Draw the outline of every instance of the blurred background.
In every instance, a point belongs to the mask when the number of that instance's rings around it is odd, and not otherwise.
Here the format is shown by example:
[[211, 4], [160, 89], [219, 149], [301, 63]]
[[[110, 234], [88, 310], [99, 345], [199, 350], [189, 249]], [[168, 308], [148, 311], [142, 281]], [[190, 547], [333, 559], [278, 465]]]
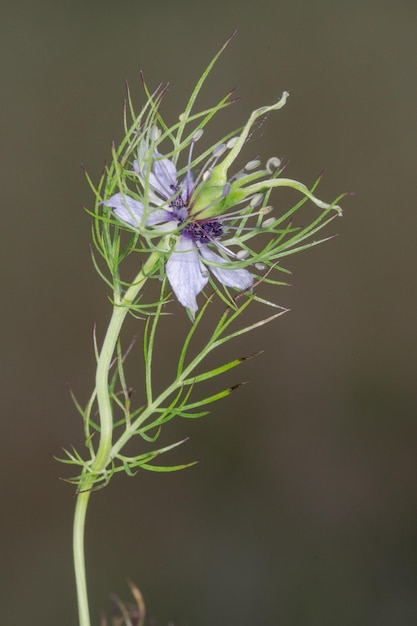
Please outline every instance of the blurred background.
[[[210, 127], [212, 141], [244, 122], [252, 109], [273, 102], [285, 88], [292, 94], [284, 110], [271, 115], [246, 148], [245, 158], [280, 156], [290, 160], [285, 174], [309, 184], [327, 167], [318, 195], [328, 201], [344, 190], [357, 193], [343, 202], [345, 218], [333, 222], [327, 234], [339, 234], [324, 246], [288, 259], [292, 285], [272, 294], [275, 300], [292, 311], [274, 323], [229, 346], [229, 358], [265, 350], [218, 384], [251, 381], [200, 421], [172, 423], [166, 434], [171, 441], [188, 434], [192, 439], [177, 453], [182, 461], [200, 460], [198, 466], [178, 474], [121, 476], [92, 497], [87, 530], [87, 562], [93, 624], [98, 625], [111, 591], [128, 600], [127, 576], [141, 587], [149, 612], [159, 626], [289, 625], [295, 626], [408, 625], [417, 624], [417, 571], [416, 250], [416, 118], [417, 4], [410, 0], [315, 1], [283, 0], [188, 2], [6, 1], [2, 3], [1, 38], [1, 238], [2, 306], [1, 375], [3, 406], [1, 433], [1, 621], [7, 625], [73, 626], [77, 624], [71, 548], [74, 489], [60, 480], [71, 472], [53, 460], [63, 446], [82, 446], [82, 424], [68, 396], [67, 382], [84, 403], [93, 385], [92, 324], [101, 337], [111, 313], [106, 289], [90, 264], [90, 220], [82, 208], [93, 203], [79, 164], [96, 180], [109, 156], [111, 141], [121, 139], [124, 83], [127, 79], [138, 107], [143, 100], [138, 70], [143, 70], [149, 84], [171, 82], [163, 109], [171, 123], [178, 117], [196, 79], [234, 28], [240, 31], [216, 67], [200, 99], [199, 108], [210, 106], [230, 88], [239, 85], [240, 102]], [[170, 338], [188, 325], [184, 311], [173, 305], [176, 315], [168, 322], [161, 360], [170, 363]], [[131, 331], [141, 333], [138, 321]]]

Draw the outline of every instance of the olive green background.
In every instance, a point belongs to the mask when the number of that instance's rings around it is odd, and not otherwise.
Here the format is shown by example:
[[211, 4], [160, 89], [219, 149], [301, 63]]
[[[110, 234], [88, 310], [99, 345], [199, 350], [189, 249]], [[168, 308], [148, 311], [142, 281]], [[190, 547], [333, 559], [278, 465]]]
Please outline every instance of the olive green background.
[[[339, 235], [324, 246], [287, 260], [293, 286], [268, 294], [292, 311], [271, 325], [229, 346], [229, 359], [263, 349], [264, 353], [227, 376], [223, 384], [251, 381], [201, 421], [171, 424], [166, 440], [192, 436], [174, 459], [202, 461], [189, 471], [170, 475], [142, 474], [133, 479], [119, 477], [92, 497], [87, 532], [88, 576], [94, 625], [111, 592], [128, 598], [127, 576], [137, 582], [158, 625], [193, 626], [369, 626], [415, 625], [417, 620], [416, 226], [416, 126], [417, 4], [411, 0], [239, 2], [235, 0], [206, 2], [72, 1], [10, 2], [2, 2], [1, 46], [1, 368], [2, 401], [0, 494], [1, 622], [8, 625], [75, 626], [77, 622], [71, 556], [73, 488], [58, 479], [71, 473], [53, 460], [62, 446], [81, 445], [81, 424], [67, 393], [68, 382], [84, 402], [94, 381], [91, 328], [96, 321], [100, 338], [111, 313], [106, 289], [91, 267], [89, 247], [90, 225], [82, 206], [91, 206], [91, 195], [80, 168], [81, 161], [96, 180], [108, 156], [112, 139], [120, 139], [125, 78], [138, 104], [143, 100], [138, 70], [143, 70], [150, 85], [170, 81], [164, 112], [174, 122], [199, 74], [235, 27], [240, 30], [208, 82], [199, 104], [205, 108], [236, 84], [242, 100], [210, 128], [211, 140], [242, 124], [252, 109], [275, 100], [285, 88], [292, 93], [285, 109], [271, 116], [246, 147], [245, 158], [280, 156], [290, 159], [287, 174], [310, 184], [324, 166], [329, 169], [318, 191], [327, 201], [343, 190], [357, 193], [343, 202], [346, 215], [327, 231]], [[185, 313], [175, 304], [161, 345], [160, 381], [172, 360], [172, 341], [187, 324]], [[140, 321], [130, 329], [140, 335]]]

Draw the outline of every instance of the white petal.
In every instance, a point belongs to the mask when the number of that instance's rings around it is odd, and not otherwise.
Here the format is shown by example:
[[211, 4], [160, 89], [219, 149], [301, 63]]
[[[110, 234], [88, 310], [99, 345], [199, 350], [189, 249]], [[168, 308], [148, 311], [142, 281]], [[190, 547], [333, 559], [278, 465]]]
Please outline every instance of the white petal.
[[170, 160], [166, 158], [159, 158], [162, 156], [155, 149], [153, 158], [155, 159], [153, 162], [149, 178], [149, 182], [153, 189], [161, 194], [167, 199], [171, 198], [175, 194], [177, 181], [177, 172], [175, 164]]
[[[119, 192], [107, 200], [103, 202], [104, 205], [113, 209], [117, 218], [135, 228], [138, 229], [142, 224], [144, 212], [144, 207], [143, 203]], [[146, 220], [146, 225], [150, 226], [164, 222], [172, 219], [171, 213], [162, 209], [155, 209], [150, 206], [148, 210], [148, 214]]]
[[149, 199], [155, 204], [162, 204], [162, 199], [153, 192], [156, 192], [162, 197], [166, 201], [174, 195], [177, 183], [177, 172], [175, 164], [170, 160], [166, 158], [162, 158], [162, 156], [157, 150], [153, 150], [152, 158], [149, 160], [149, 149], [145, 143], [142, 143], [139, 148], [139, 160], [133, 161], [133, 169], [139, 176], [142, 186], [145, 187], [149, 169], [149, 165], [151, 165], [149, 176]]
[[190, 310], [193, 316], [198, 308], [196, 297], [202, 290], [208, 281], [208, 271], [200, 261], [198, 251], [192, 239], [183, 234], [178, 240], [175, 249], [171, 254], [167, 262], [166, 267], [167, 276], [171, 286], [177, 298], [182, 305]]
[[[150, 203], [157, 206], [162, 204], [166, 201], [160, 198], [152, 189], [151, 185], [149, 185], [148, 194], [148, 199]], [[140, 168], [138, 160], [133, 161], [133, 168], [134, 172], [138, 175], [140, 183], [144, 189], [146, 184], [143, 171]], [[145, 172], [146, 170], [148, 168], [145, 168]], [[140, 151], [143, 152], [143, 150]]]
[[142, 203], [118, 192], [107, 200], [103, 201], [103, 204], [108, 207], [113, 209], [117, 218], [131, 226], [138, 228], [141, 224], [144, 212], [144, 208]]
[[146, 225], [151, 226], [169, 221], [173, 219], [172, 213], [163, 209], [155, 209], [151, 206], [149, 206], [148, 211], [149, 211], [146, 220]]
[[[228, 287], [233, 287], [243, 291], [252, 287], [253, 283], [253, 278], [249, 271], [245, 269], [224, 269], [218, 266], [208, 265], [210, 270], [218, 280], [219, 282]], [[202, 244], [199, 248], [201, 256], [209, 262], [226, 264], [226, 262], [223, 258], [214, 252], [206, 245]]]
[[146, 179], [150, 164], [151, 168], [149, 175], [149, 184], [153, 190], [160, 194], [166, 199], [170, 198], [174, 194], [177, 181], [177, 172], [175, 164], [170, 160], [166, 158], [162, 158], [162, 155], [155, 149], [152, 155], [152, 159], [146, 158], [148, 150], [144, 145], [140, 146], [141, 165], [138, 161], [133, 162], [133, 167], [136, 173], [141, 177], [143, 184]]

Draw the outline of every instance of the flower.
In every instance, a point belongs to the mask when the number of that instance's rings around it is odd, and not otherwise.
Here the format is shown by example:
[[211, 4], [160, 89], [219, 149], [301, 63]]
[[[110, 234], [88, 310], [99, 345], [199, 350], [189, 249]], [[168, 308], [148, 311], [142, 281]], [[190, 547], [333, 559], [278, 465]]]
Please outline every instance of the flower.
[[[195, 143], [200, 139], [204, 127], [211, 115], [207, 114], [188, 139], [181, 139], [184, 128], [190, 120], [190, 110], [180, 117], [180, 123], [170, 129], [162, 124], [162, 131], [157, 128], [153, 117], [132, 127], [132, 143], [128, 148], [127, 158], [121, 158], [122, 151], [115, 155], [114, 169], [120, 191], [99, 203], [113, 210], [114, 215], [126, 226], [135, 230], [147, 241], [156, 236], [165, 236], [158, 246], [170, 251], [166, 263], [166, 275], [173, 291], [180, 303], [189, 310], [193, 318], [198, 309], [197, 297], [209, 281], [210, 273], [224, 286], [244, 291], [253, 288], [254, 278], [248, 267], [263, 270], [267, 268], [285, 271], [279, 264], [282, 257], [317, 243], [305, 243], [306, 239], [311, 237], [335, 215], [341, 215], [341, 208], [334, 202], [329, 204], [316, 197], [313, 192], [319, 181], [315, 182], [311, 190], [296, 180], [280, 177], [285, 165], [275, 157], [269, 158], [263, 168], [259, 159], [249, 161], [241, 170], [230, 176], [229, 171], [237, 159], [255, 124], [270, 112], [278, 110], [284, 106], [289, 93], [285, 92], [275, 104], [254, 110], [243, 127], [231, 138], [230, 134], [220, 143], [193, 160], [192, 155]], [[302, 200], [280, 215], [263, 220], [273, 208], [267, 204], [271, 191], [279, 187], [293, 189], [303, 196]], [[309, 199], [323, 212], [305, 227], [291, 226], [291, 217]], [[176, 164], [181, 151], [189, 145], [188, 161], [184, 176], [180, 182]], [[162, 155], [157, 148], [163, 142], [172, 144], [171, 158]], [[262, 245], [254, 248], [249, 243], [261, 232], [267, 236]], [[127, 182], [136, 182], [137, 200], [130, 191]], [[255, 226], [249, 226], [248, 219], [257, 216]], [[199, 175], [194, 179], [192, 171], [198, 165]], [[235, 253], [229, 248], [236, 245], [241, 249]], [[138, 156], [136, 161], [131, 162], [132, 153]], [[268, 282], [281, 283], [268, 277]], [[220, 109], [218, 104], [210, 113]]]
[[[226, 268], [227, 260], [212, 250], [209, 245], [215, 245], [230, 257], [239, 258], [236, 254], [218, 242], [225, 230], [221, 219], [217, 217], [199, 217], [198, 213], [193, 213], [194, 200], [200, 196], [189, 167], [183, 181], [178, 183], [176, 165], [154, 148], [150, 167], [146, 159], [142, 168], [136, 160], [133, 164], [133, 168], [143, 188], [148, 184], [148, 195], [149, 203], [145, 210], [145, 204], [119, 191], [102, 203], [111, 209], [119, 220], [139, 231], [145, 227], [165, 226], [158, 231], [178, 231], [177, 239], [166, 263], [166, 272], [168, 280], [175, 295], [181, 304], [188, 309], [194, 317], [198, 307], [196, 298], [206, 285], [209, 279], [209, 270], [222, 285], [243, 291], [251, 288], [253, 284], [252, 274], [244, 268]], [[143, 144], [139, 154], [143, 157], [147, 149]]]

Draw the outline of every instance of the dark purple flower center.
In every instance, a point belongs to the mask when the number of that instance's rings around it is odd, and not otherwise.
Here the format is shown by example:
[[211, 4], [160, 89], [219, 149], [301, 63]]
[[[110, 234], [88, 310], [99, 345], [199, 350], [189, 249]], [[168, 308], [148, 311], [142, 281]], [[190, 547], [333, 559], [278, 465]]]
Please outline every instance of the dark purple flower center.
[[219, 237], [221, 237], [223, 233], [223, 227], [219, 220], [212, 220], [208, 221], [193, 222], [186, 224], [181, 231], [192, 237], [196, 241], [203, 243], [208, 243]]
[[170, 202], [170, 206], [173, 210], [172, 212], [174, 216], [178, 221], [180, 225], [184, 223], [184, 226], [179, 230], [190, 237], [195, 241], [202, 243], [208, 243], [223, 235], [223, 227], [220, 221], [216, 219], [210, 220], [204, 220], [191, 222], [187, 222], [184, 214], [188, 212], [187, 201], [184, 200], [183, 193], [177, 193], [180, 191], [181, 187], [177, 185], [170, 185], [174, 195], [177, 194]]
[[185, 207], [186, 206], [186, 202], [184, 200], [182, 191], [180, 186], [172, 184], [170, 186], [173, 196], [169, 204], [173, 209], [180, 209]]

